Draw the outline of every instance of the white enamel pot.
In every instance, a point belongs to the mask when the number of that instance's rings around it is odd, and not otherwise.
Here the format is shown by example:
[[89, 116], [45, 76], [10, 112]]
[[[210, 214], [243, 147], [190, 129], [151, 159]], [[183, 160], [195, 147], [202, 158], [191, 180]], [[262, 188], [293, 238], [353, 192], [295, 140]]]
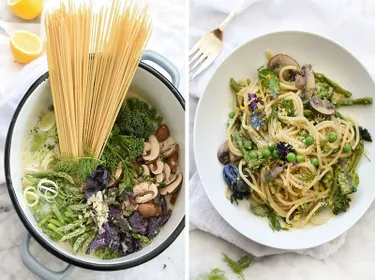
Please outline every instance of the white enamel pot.
[[[18, 215], [28, 231], [21, 246], [21, 258], [24, 264], [35, 274], [44, 279], [55, 280], [64, 278], [74, 266], [96, 270], [115, 270], [124, 269], [136, 266], [153, 259], [166, 249], [177, 237], [183, 229], [185, 224], [185, 186], [183, 185], [173, 209], [172, 216], [152, 242], [140, 251], [130, 255], [110, 260], [101, 260], [94, 257], [83, 255], [74, 255], [69, 248], [64, 248], [49, 239], [38, 227], [30, 209], [25, 204], [22, 196], [23, 156], [24, 143], [32, 125], [43, 110], [52, 104], [49, 88], [47, 65], [45, 62], [45, 68], [42, 75], [33, 83], [25, 93], [23, 84], [18, 87], [20, 92], [12, 94], [25, 94], [15, 112], [8, 131], [5, 152], [5, 171], [8, 191]], [[140, 62], [139, 66], [130, 87], [153, 106], [154, 106], [169, 126], [172, 134], [180, 146], [180, 157], [179, 162], [181, 170], [185, 170], [185, 101], [177, 89], [179, 82], [179, 71], [167, 59], [152, 51], [145, 51], [142, 61], [151, 61], [166, 71], [171, 78], [171, 82], [156, 70], [144, 62]], [[29, 245], [31, 236], [51, 253], [69, 264], [63, 271], [52, 271], [40, 264], [31, 254], [29, 250]]]

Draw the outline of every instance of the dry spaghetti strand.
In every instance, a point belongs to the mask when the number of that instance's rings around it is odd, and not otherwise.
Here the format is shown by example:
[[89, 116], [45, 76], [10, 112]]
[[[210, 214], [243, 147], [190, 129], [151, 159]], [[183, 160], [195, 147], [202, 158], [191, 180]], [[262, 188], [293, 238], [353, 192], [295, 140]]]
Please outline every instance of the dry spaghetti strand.
[[45, 26], [47, 39], [46, 48], [51, 88], [61, 155], [72, 158], [82, 156], [84, 152], [84, 146], [90, 148], [95, 156], [99, 157], [104, 147], [135, 73], [143, 52], [151, 34], [151, 24], [146, 8], [142, 10], [136, 5], [129, 1], [113, 0], [109, 6], [102, 6], [99, 10], [95, 10], [91, 1], [78, 3], [72, 0], [62, 1], [58, 7], [45, 11]]

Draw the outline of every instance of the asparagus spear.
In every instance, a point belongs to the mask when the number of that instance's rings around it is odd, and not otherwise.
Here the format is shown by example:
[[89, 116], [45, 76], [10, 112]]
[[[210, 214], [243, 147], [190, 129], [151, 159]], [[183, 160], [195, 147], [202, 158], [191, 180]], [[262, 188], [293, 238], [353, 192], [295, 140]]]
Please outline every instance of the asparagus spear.
[[338, 100], [334, 103], [336, 107], [344, 106], [359, 105], [366, 105], [374, 103], [371, 97], [363, 97], [365, 98], [351, 99], [346, 99]]
[[352, 96], [352, 93], [344, 89], [339, 85], [335, 82], [330, 79], [323, 74], [321, 73], [314, 72], [315, 79], [323, 83], [325, 83], [331, 86], [335, 92], [342, 94], [344, 97], [348, 98]]
[[343, 120], [346, 120], [344, 116], [338, 111], [335, 112], [335, 117], [339, 118]]
[[354, 151], [353, 152], [352, 156], [350, 157], [350, 161], [348, 164], [349, 168], [349, 172], [354, 172], [362, 155], [364, 151], [364, 145], [363, 141], [360, 141], [358, 145]]
[[240, 150], [243, 155], [246, 162], [249, 163], [251, 162], [250, 154], [246, 150], [244, 147], [242, 139], [239, 132], [236, 130], [234, 133], [234, 138], [237, 143], [238, 146]]
[[236, 93], [240, 91], [243, 87], [242, 85], [238, 83], [232, 78], [230, 80], [230, 86], [232, 89], [232, 90], [236, 92]]

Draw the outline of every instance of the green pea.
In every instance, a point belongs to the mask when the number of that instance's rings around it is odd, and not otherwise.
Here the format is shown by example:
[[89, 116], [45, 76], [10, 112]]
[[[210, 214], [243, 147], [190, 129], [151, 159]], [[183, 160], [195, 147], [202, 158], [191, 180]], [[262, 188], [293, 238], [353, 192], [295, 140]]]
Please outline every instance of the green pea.
[[312, 158], [311, 161], [312, 165], [314, 165], [316, 167], [320, 166], [319, 165], [319, 160], [316, 158]]
[[329, 138], [329, 142], [332, 143], [336, 141], [338, 137], [336, 133], [335, 132], [331, 132], [333, 133], [330, 133]]
[[252, 145], [252, 142], [248, 140], [244, 141], [244, 148], [247, 149], [251, 149]]
[[268, 144], [269, 149], [272, 151], [274, 151], [276, 147], [276, 144], [272, 141], [271, 140]]
[[346, 143], [343, 148], [344, 152], [346, 152], [346, 153], [350, 151], [351, 151], [351, 145], [348, 143]]
[[275, 149], [272, 153], [273, 157], [275, 158], [279, 158], [279, 155], [277, 151]]
[[257, 159], [258, 157], [258, 153], [256, 151], [252, 151], [251, 153], [250, 151], [250, 158], [253, 159]]
[[230, 112], [229, 114], [229, 118], [232, 119], [233, 119], [234, 115], [235, 117], [235, 112]]
[[305, 161], [305, 160], [304, 156], [300, 155], [297, 155], [296, 159], [297, 163], [301, 163]]
[[271, 156], [271, 151], [268, 149], [264, 149], [262, 152], [263, 157], [267, 159]]
[[296, 155], [293, 153], [291, 152], [287, 154], [287, 157], [286, 157], [289, 162], [294, 162], [296, 158]]
[[305, 138], [305, 144], [308, 145], [312, 145], [313, 143], [314, 142], [312, 137], [310, 136], [309, 136]]
[[325, 173], [327, 174], [323, 177], [329, 181], [331, 181], [333, 178], [333, 174], [329, 172], [330, 173]]
[[323, 147], [323, 151], [326, 153], [328, 153], [330, 151], [330, 147], [326, 145]]

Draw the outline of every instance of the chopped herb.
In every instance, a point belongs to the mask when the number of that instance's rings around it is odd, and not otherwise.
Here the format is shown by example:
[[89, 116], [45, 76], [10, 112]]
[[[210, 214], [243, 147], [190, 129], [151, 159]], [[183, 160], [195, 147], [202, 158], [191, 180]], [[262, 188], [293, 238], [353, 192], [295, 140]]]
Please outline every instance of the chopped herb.
[[241, 279], [245, 279], [245, 277], [243, 273], [243, 271], [251, 265], [255, 258], [256, 257], [251, 254], [247, 255], [242, 257], [236, 261], [232, 260], [229, 256], [224, 253], [222, 253], [224, 257], [224, 260], [234, 273]]
[[196, 280], [228, 280], [228, 279], [225, 274], [225, 272], [217, 268], [213, 269], [212, 268], [211, 272], [198, 275], [199, 276], [194, 279]]
[[260, 82], [262, 86], [265, 90], [267, 92], [275, 99], [280, 92], [280, 84], [279, 79], [275, 73], [271, 70], [263, 66], [258, 69], [258, 74]]

